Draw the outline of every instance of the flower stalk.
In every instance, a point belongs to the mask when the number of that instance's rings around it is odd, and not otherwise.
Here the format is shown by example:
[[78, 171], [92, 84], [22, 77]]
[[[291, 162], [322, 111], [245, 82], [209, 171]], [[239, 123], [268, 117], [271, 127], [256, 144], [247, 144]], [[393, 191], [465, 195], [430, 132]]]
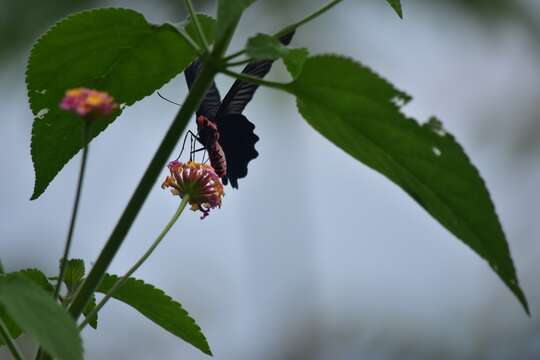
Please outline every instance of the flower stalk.
[[54, 298], [57, 299], [60, 293], [60, 291], [70, 250], [77, 217], [85, 173], [86, 166], [89, 150], [89, 137], [91, 129], [91, 121], [84, 120], [82, 139], [83, 149], [76, 192], [70, 223], [64, 249], [63, 255], [60, 261], [60, 269], [54, 293]]
[[89, 322], [100, 310], [114, 294], [130, 277], [148, 258], [154, 251], [178, 219], [189, 202], [189, 194], [182, 199], [182, 200], [173, 216], [149, 248], [143, 255], [113, 286], [96, 306], [86, 316], [79, 326], [79, 330], [82, 330]]

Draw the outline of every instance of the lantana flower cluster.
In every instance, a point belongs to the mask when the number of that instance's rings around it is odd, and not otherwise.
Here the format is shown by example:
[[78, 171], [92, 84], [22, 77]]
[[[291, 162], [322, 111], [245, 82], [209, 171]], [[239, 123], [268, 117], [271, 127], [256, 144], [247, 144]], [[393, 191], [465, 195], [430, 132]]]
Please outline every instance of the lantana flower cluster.
[[169, 163], [168, 166], [171, 176], [167, 176], [162, 186], [163, 189], [170, 188], [173, 195], [177, 195], [183, 198], [187, 195], [189, 196], [189, 203], [193, 211], [201, 211], [203, 214], [201, 219], [204, 219], [209, 213], [211, 209], [220, 208], [224, 194], [224, 189], [220, 179], [211, 165], [191, 161], [183, 163], [176, 160]]
[[105, 117], [111, 115], [118, 107], [117, 103], [113, 100], [115, 99], [107, 93], [87, 88], [82, 87], [67, 90], [60, 104], [60, 108], [64, 110], [74, 112], [84, 118], [90, 118]]

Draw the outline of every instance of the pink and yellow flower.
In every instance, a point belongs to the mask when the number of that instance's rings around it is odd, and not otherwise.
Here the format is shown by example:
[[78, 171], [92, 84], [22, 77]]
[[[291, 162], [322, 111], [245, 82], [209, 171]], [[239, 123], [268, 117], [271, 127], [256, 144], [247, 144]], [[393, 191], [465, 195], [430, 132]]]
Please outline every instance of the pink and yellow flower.
[[210, 210], [216, 208], [220, 208], [224, 191], [223, 186], [219, 177], [211, 166], [191, 161], [183, 163], [176, 160], [169, 163], [168, 166], [171, 175], [167, 176], [162, 186], [163, 189], [170, 188], [173, 195], [177, 195], [183, 198], [187, 195], [189, 196], [189, 203], [193, 211], [200, 210], [203, 214], [201, 218], [202, 219], [208, 216]]
[[88, 88], [84, 88], [77, 88], [66, 91], [65, 95], [60, 104], [60, 108], [67, 111], [75, 112], [80, 116], [85, 118], [90, 117], [94, 118], [97, 117], [105, 117], [111, 115], [118, 107], [117, 103], [113, 100], [115, 99], [107, 93]]

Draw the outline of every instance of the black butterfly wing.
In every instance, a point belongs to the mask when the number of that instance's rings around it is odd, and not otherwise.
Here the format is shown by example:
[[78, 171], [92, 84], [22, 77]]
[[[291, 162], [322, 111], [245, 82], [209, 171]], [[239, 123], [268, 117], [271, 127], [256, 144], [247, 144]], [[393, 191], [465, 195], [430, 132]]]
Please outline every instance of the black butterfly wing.
[[[259, 85], [238, 80], [233, 83], [233, 84], [223, 100], [222, 104], [218, 112], [218, 117], [227, 114], [241, 114], [242, 112], [253, 96]], [[248, 63], [241, 73], [259, 78], [263, 78], [270, 70], [274, 60], [259, 60]], [[289, 44], [294, 34], [294, 30], [279, 38], [280, 42], [285, 45]]]
[[[227, 176], [221, 179], [225, 185], [230, 181], [232, 188], [238, 188], [238, 179], [245, 177], [248, 172], [248, 163], [259, 156], [255, 148], [255, 143], [260, 139], [254, 132], [255, 126], [241, 113], [252, 98], [259, 85], [257, 85], [237, 80], [233, 84], [225, 97], [217, 114], [217, 123], [220, 136], [219, 142], [223, 149], [226, 157], [227, 167]], [[262, 78], [268, 73], [274, 60], [262, 60], [250, 62], [242, 72], [245, 74]], [[285, 45], [289, 44], [294, 34], [294, 30], [279, 39]]]
[[243, 114], [228, 114], [218, 118], [219, 142], [222, 147], [225, 154], [227, 166], [227, 175], [221, 179], [225, 185], [230, 181], [232, 187], [238, 189], [238, 179], [246, 176], [248, 172], [248, 163], [252, 160], [258, 157], [258, 153], [255, 148], [255, 143], [260, 139], [254, 132], [255, 127]]
[[[197, 116], [202, 115], [208, 118], [209, 120], [214, 121], [221, 106], [221, 99], [220, 94], [214, 82], [213, 82], [207, 92], [196, 113]], [[185, 71], [185, 76], [188, 88], [191, 88], [201, 70], [202, 66], [202, 62], [197, 58]]]

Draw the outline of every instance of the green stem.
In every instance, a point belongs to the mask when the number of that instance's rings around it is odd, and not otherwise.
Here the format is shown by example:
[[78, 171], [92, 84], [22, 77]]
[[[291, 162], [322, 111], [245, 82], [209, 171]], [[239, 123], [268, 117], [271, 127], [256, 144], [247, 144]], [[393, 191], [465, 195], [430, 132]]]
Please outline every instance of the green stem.
[[224, 65], [227, 67], [232, 67], [247, 64], [252, 61], [254, 60], [252, 59], [247, 59], [243, 60], [234, 62], [229, 62]]
[[184, 29], [178, 29], [179, 34], [180, 34], [193, 49], [195, 51], [200, 55], [204, 54], [203, 50], [201, 50], [198, 44], [186, 33]]
[[[273, 37], [278, 38], [303, 25], [309, 22], [318, 17], [336, 5], [344, 0], [334, 0], [329, 3], [316, 11], [297, 22], [289, 25], [274, 34]], [[243, 55], [247, 51], [244, 49], [242, 49], [225, 57], [223, 60], [227, 62], [239, 56]]]
[[188, 122], [204, 97], [208, 89], [212, 83], [217, 72], [214, 62], [219, 62], [227, 48], [236, 27], [236, 21], [218, 40], [210, 57], [212, 61], [203, 61], [203, 67], [180, 110], [167, 132], [154, 156], [109, 238], [87, 277], [77, 292], [68, 309], [76, 321], [87, 303], [91, 298], [110, 264], [123, 242], [129, 230], [169, 157], [177, 144], [180, 137]]
[[200, 43], [203, 48], [204, 53], [208, 53], [209, 51], [208, 43], [197, 16], [194, 10], [191, 0], [184, 0], [185, 5], [192, 20], [194, 24], [195, 28], [195, 32], [198, 39]]
[[24, 356], [19, 349], [17, 345], [11, 336], [8, 329], [2, 321], [0, 318], [0, 339], [3, 339], [14, 359], [19, 360], [24, 360], [25, 358]]
[[245, 49], [242, 49], [223, 58], [223, 61], [226, 62], [227, 62], [239, 56], [243, 55], [246, 51]]
[[92, 311], [87, 314], [79, 326], [80, 331], [88, 324], [90, 319], [96, 315], [100, 310], [114, 294], [130, 277], [148, 258], [153, 252], [179, 218], [189, 201], [189, 197], [187, 194], [182, 200], [178, 208], [173, 216], [149, 248], [137, 262], [119, 279], [117, 281]]
[[247, 82], [269, 87], [282, 90], [286, 90], [287, 84], [269, 81], [264, 80], [254, 76], [248, 75], [241, 73], [234, 72], [226, 69], [221, 69], [220, 72], [237, 79], [239, 79]]
[[273, 35], [276, 39], [303, 25], [309, 22], [318, 17], [329, 10], [336, 5], [344, 0], [334, 0], [329, 3], [318, 10], [309, 15], [297, 22], [287, 26], [279, 31]]
[[66, 264], [68, 260], [70, 250], [78, 212], [80, 200], [83, 184], [89, 148], [88, 139], [91, 127], [91, 119], [84, 119], [82, 139], [83, 149], [76, 192], [70, 223], [64, 249], [63, 255], [60, 262], [60, 269], [54, 293], [54, 298], [57, 299], [60, 292], [61, 287], [65, 271]]

